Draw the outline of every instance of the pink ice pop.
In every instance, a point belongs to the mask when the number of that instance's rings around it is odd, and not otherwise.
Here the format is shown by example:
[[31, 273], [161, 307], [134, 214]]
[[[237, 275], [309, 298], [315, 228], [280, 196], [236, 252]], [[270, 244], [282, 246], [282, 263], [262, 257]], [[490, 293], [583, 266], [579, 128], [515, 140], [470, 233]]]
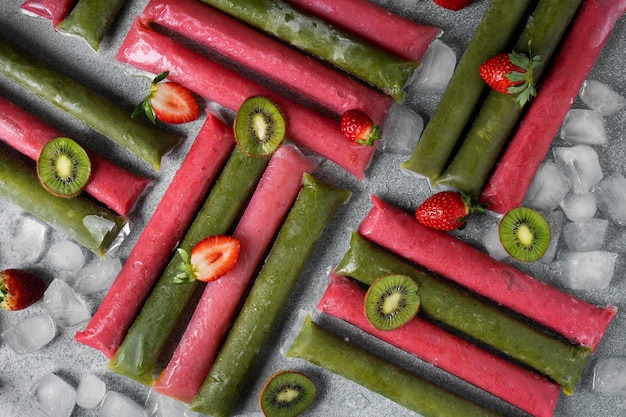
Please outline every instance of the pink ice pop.
[[231, 60], [247, 67], [277, 82], [283, 86], [325, 107], [338, 115], [350, 109], [358, 108], [370, 116], [377, 124], [381, 124], [387, 112], [393, 103], [393, 98], [367, 86], [362, 83], [279, 41], [254, 29], [234, 18], [214, 8], [195, 0], [150, 0], [140, 17], [143, 22], [157, 24], [195, 41]]
[[[151, 181], [139, 176], [124, 169], [91, 151], [87, 150], [92, 166], [92, 175], [84, 190], [93, 197], [118, 213], [124, 215], [128, 214]], [[36, 161], [44, 145], [52, 139], [65, 135], [34, 115], [5, 98], [0, 97], [0, 140], [6, 143], [24, 155]]]
[[364, 39], [408, 60], [420, 61], [434, 39], [442, 35], [442, 30], [436, 27], [419, 24], [387, 10], [369, 0], [286, 0], [291, 4], [313, 15], [328, 21], [333, 24], [357, 35]]
[[531, 102], [528, 111], [500, 159], [482, 192], [480, 199], [494, 212], [503, 213], [522, 204], [524, 198], [539, 166], [545, 158], [554, 139], [566, 115], [613, 29], [617, 21], [626, 9], [626, 0], [584, 0], [550, 67], [538, 89], [538, 94]]
[[283, 145], [274, 153], [262, 178], [233, 234], [241, 242], [241, 251], [235, 268], [224, 276], [207, 284], [194, 313], [168, 365], [159, 378], [153, 385], [154, 390], [185, 402], [190, 403], [205, 379], [214, 361], [224, 336], [230, 327], [242, 298], [248, 286], [281, 224], [302, 186], [302, 177], [305, 172], [311, 173], [318, 162], [305, 156], [294, 146]]
[[139, 21], [135, 20], [117, 55], [117, 59], [149, 72], [158, 73], [169, 70], [169, 79], [183, 85], [205, 98], [232, 110], [237, 110], [246, 98], [257, 95], [268, 97], [276, 103], [286, 117], [287, 136], [296, 143], [338, 164], [359, 179], [363, 179], [366, 170], [375, 151], [374, 147], [358, 145], [346, 139], [340, 131], [339, 121], [332, 120], [309, 108], [299, 104], [237, 73], [214, 62], [167, 37], [158, 33]]
[[423, 226], [411, 215], [373, 195], [374, 206], [360, 225], [359, 232], [365, 237], [383, 247], [455, 282], [506, 307], [523, 315], [579, 344], [596, 348], [617, 310], [613, 305], [603, 308], [593, 305], [549, 285], [505, 263], [496, 260], [485, 253], [449, 234]]
[[234, 146], [234, 138], [231, 129], [213, 116], [209, 114], [187, 156], [176, 173], [170, 185], [131, 252], [117, 278], [96, 312], [83, 331], [77, 332], [75, 339], [79, 342], [102, 351], [106, 357], [111, 358], [121, 343], [126, 333], [170, 258], [172, 252], [188, 228], [213, 181], [221, 169]]
[[60, 21], [66, 17], [70, 10], [75, 0], [26, 0], [20, 7], [26, 12], [52, 21], [54, 27], [56, 28]]
[[424, 319], [417, 317], [398, 329], [382, 332], [369, 323], [364, 311], [364, 303], [366, 291], [352, 279], [331, 273], [330, 282], [318, 305], [319, 311], [352, 324], [364, 331], [394, 346], [442, 369], [502, 399], [536, 417], [552, 417], [560, 394], [560, 385], [536, 373], [513, 363], [443, 329]]

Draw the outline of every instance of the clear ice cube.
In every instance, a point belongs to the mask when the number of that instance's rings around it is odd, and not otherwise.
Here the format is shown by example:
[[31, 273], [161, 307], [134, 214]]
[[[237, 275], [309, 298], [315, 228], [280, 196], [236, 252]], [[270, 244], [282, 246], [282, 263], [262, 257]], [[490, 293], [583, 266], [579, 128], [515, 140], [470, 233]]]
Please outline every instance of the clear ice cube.
[[603, 146], [608, 144], [609, 140], [604, 121], [603, 115], [597, 111], [588, 109], [572, 109], [568, 111], [561, 127], [560, 136], [563, 139], [570, 142], [582, 144]]
[[605, 219], [594, 218], [583, 222], [570, 222], [565, 225], [562, 232], [564, 240], [569, 250], [581, 252], [599, 250], [604, 244], [609, 221]]
[[576, 290], [586, 290], [603, 289], [608, 287], [613, 275], [618, 254], [600, 250], [595, 251], [578, 252], [568, 251], [560, 252], [558, 258], [561, 269], [563, 282], [566, 287]]
[[540, 165], [528, 190], [523, 204], [540, 211], [550, 212], [558, 208], [560, 203], [570, 189], [569, 181], [563, 172], [555, 162], [548, 160]]
[[49, 314], [43, 314], [41, 315], [33, 316], [22, 320], [13, 326], [3, 331], [1, 335], [2, 340], [18, 354], [23, 354], [35, 352], [42, 348], [55, 338], [56, 328], [54, 322]]
[[76, 273], [74, 282], [72, 286], [77, 294], [89, 294], [110, 288], [122, 268], [121, 260], [117, 258], [99, 258], [91, 262], [82, 268]]
[[153, 390], [150, 390], [146, 402], [146, 409], [149, 417], [202, 417], [202, 415], [196, 412], [189, 410], [189, 405], [171, 397], [159, 393]]
[[600, 182], [595, 190], [598, 208], [601, 211], [612, 221], [621, 226], [626, 225], [626, 178], [621, 174], [613, 174]]
[[490, 256], [497, 260], [501, 260], [507, 258], [509, 255], [504, 248], [500, 240], [498, 230], [500, 225], [496, 222], [487, 229], [483, 235], [482, 242], [483, 246], [487, 252]]
[[97, 376], [93, 374], [86, 374], [81, 377], [77, 390], [76, 404], [83, 408], [95, 408], [103, 399], [106, 393], [106, 384]]
[[65, 328], [70, 327], [90, 319], [91, 314], [84, 300], [63, 280], [56, 278], [50, 284], [44, 293], [43, 302], [46, 309], [57, 325]]
[[558, 244], [562, 231], [564, 219], [564, 215], [562, 211], [555, 210], [555, 211], [544, 213], [543, 214], [550, 227], [551, 240], [547, 249], [543, 256], [540, 258], [539, 262], [550, 264], [553, 261], [558, 249]]
[[595, 194], [592, 192], [578, 194], [571, 192], [566, 195], [560, 204], [561, 208], [568, 219], [574, 222], [580, 222], [588, 220], [594, 217], [597, 210], [597, 206]]
[[586, 80], [581, 88], [579, 95], [581, 99], [588, 107], [597, 111], [606, 116], [610, 116], [616, 113], [626, 106], [626, 99], [607, 85], [597, 80]]
[[591, 147], [587, 145], [578, 145], [570, 147], [558, 147], [554, 149], [555, 160], [568, 179], [573, 192], [578, 193], [585, 193], [591, 191], [595, 185], [599, 183], [603, 178], [603, 174], [596, 151]]
[[387, 114], [383, 123], [382, 130], [382, 136], [379, 147], [383, 152], [405, 155], [410, 155], [413, 151], [420, 137], [424, 127], [424, 122], [421, 116], [402, 104], [398, 103], [394, 103]]
[[77, 271], [84, 265], [84, 255], [80, 246], [75, 243], [68, 240], [63, 240], [52, 245], [48, 250], [46, 256], [46, 260], [51, 267], [56, 269], [72, 271]]
[[107, 391], [100, 408], [100, 417], [146, 417], [148, 416], [144, 408], [139, 405], [129, 397], [116, 391]]
[[70, 417], [75, 406], [76, 402], [76, 390], [65, 381], [53, 373], [46, 373], [39, 378], [30, 388], [29, 393], [35, 400], [48, 417]]
[[607, 357], [599, 360], [594, 367], [593, 380], [593, 390], [600, 395], [607, 396], [621, 396], [626, 395], [626, 358], [622, 357]]
[[31, 264], [36, 262], [40, 257], [44, 248], [46, 240], [48, 227], [37, 220], [27, 213], [23, 213], [15, 220], [11, 236], [9, 238], [9, 249], [12, 253], [9, 255], [17, 265]]
[[420, 65], [408, 87], [409, 91], [416, 93], [433, 92], [443, 92], [447, 86], [454, 72], [457, 60], [455, 52], [441, 40], [435, 39], [431, 44], [428, 50], [421, 61]]
[[107, 234], [112, 231], [116, 224], [112, 221], [103, 217], [96, 215], [88, 215], [83, 218], [83, 224], [90, 233], [96, 242], [98, 242], [98, 246], [101, 244]]

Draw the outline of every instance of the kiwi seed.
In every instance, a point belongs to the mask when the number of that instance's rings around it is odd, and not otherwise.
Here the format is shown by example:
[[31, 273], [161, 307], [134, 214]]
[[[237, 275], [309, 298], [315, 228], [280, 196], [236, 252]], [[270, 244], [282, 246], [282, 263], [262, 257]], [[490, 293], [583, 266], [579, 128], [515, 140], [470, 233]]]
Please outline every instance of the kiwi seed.
[[265, 157], [270, 155], [278, 148], [285, 138], [286, 130], [285, 120], [279, 108], [270, 100], [262, 96], [254, 96], [245, 100], [239, 109], [235, 118], [234, 127], [234, 132], [237, 143], [242, 150], [251, 156]]
[[39, 180], [45, 189], [55, 196], [68, 198], [73, 197], [79, 194], [88, 182], [91, 175], [91, 163], [88, 155], [84, 149], [77, 143], [73, 140], [65, 137], [58, 137], [50, 141], [42, 148], [37, 163], [37, 173]]
[[316, 393], [316, 388], [312, 380], [301, 372], [288, 370], [284, 370], [276, 373], [269, 378], [265, 383], [259, 397], [260, 407], [265, 417], [294, 417], [299, 415], [309, 407], [313, 403]]
[[386, 275], [379, 278], [371, 285], [367, 292], [364, 303], [365, 314], [367, 318], [373, 326], [380, 330], [390, 330], [395, 329], [405, 324], [409, 321], [416, 315], [420, 305], [420, 298], [418, 292], [418, 284], [407, 275], [397, 275]]
[[499, 238], [504, 248], [511, 257], [517, 260], [525, 262], [532, 262], [536, 261], [542, 257], [546, 251], [550, 243], [551, 236], [550, 227], [546, 219], [537, 211], [527, 207], [517, 207], [506, 213], [501, 220], [499, 226]]

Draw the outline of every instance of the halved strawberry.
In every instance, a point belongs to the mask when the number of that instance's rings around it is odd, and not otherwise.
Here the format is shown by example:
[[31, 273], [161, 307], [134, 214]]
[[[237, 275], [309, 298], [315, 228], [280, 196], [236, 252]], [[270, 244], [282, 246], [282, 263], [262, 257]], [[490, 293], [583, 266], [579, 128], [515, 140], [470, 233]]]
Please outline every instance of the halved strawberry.
[[133, 118], [143, 111], [154, 124], [157, 119], [165, 123], [176, 124], [186, 123], [197, 119], [200, 114], [198, 104], [192, 92], [179, 84], [174, 82], [161, 82], [169, 75], [169, 71], [165, 71], [154, 78], [151, 83], [149, 92], [145, 99], [137, 105], [131, 116]]
[[178, 266], [179, 272], [173, 281], [178, 283], [196, 280], [207, 282], [215, 280], [232, 270], [236, 264], [240, 253], [240, 241], [234, 237], [221, 235], [215, 235], [205, 238], [196, 244], [189, 255], [186, 250], [179, 248], [178, 252], [183, 260]]
[[347, 111], [342, 114], [341, 123], [341, 131], [348, 139], [356, 143], [369, 146], [373, 146], [376, 141], [380, 139], [380, 135], [379, 132], [380, 128], [378, 125], [374, 124], [370, 117], [362, 111], [357, 109], [353, 109]]
[[28, 271], [20, 269], [7, 269], [0, 272], [0, 308], [6, 310], [21, 310], [31, 305], [40, 299], [43, 295], [46, 289], [46, 284], [40, 277]]

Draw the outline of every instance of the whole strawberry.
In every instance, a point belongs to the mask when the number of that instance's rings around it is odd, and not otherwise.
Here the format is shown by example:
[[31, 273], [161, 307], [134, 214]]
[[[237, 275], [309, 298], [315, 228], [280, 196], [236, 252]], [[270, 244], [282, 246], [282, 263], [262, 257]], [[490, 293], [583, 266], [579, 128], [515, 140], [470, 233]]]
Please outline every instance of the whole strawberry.
[[516, 100], [521, 107], [537, 94], [533, 78], [533, 71], [540, 63], [540, 57], [536, 55], [528, 55], [514, 51], [511, 53], [504, 53], [496, 55], [481, 65], [479, 71], [480, 75], [487, 84], [496, 91], [504, 94], [517, 95]]
[[474, 212], [484, 211], [484, 207], [480, 205], [475, 205], [471, 198], [462, 193], [453, 191], [441, 191], [427, 198], [416, 210], [415, 216], [419, 223], [423, 225], [434, 229], [448, 231], [463, 228], [469, 215]]
[[342, 114], [341, 123], [341, 131], [348, 139], [356, 143], [369, 146], [373, 146], [376, 141], [380, 139], [380, 128], [378, 125], [374, 124], [370, 117], [362, 111], [357, 109], [353, 109], [347, 111]]
[[207, 282], [215, 280], [226, 274], [235, 267], [240, 253], [240, 241], [236, 238], [231, 236], [217, 235], [213, 235], [201, 240], [195, 245], [190, 254], [185, 250], [179, 247], [178, 252], [183, 261], [178, 265], [178, 273], [174, 279], [174, 283], [181, 283], [196, 280]]
[[465, 7], [472, 3], [473, 3], [474, 0], [433, 0], [434, 2], [440, 6], [450, 10], [456, 11], [460, 10]]
[[43, 295], [46, 289], [46, 284], [40, 277], [28, 271], [20, 269], [7, 269], [0, 272], [0, 308], [11, 311], [23, 309], [38, 301]]

